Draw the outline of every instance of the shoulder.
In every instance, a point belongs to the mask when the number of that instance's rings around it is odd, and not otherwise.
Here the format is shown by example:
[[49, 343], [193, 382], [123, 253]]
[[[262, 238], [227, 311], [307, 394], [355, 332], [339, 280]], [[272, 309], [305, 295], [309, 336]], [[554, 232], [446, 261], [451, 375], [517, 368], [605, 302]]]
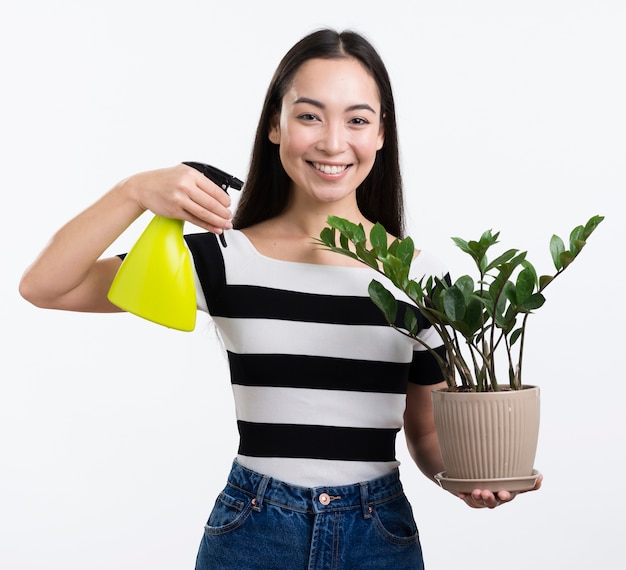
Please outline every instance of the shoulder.
[[219, 252], [220, 249], [216, 235], [209, 232], [201, 232], [197, 233], [186, 234], [184, 237], [186, 243], [194, 256], [199, 255], [199, 256], [214, 255]]
[[439, 256], [427, 250], [416, 250], [416, 254], [411, 265], [411, 279], [420, 279], [425, 276], [435, 276], [444, 277], [450, 274], [446, 265]]

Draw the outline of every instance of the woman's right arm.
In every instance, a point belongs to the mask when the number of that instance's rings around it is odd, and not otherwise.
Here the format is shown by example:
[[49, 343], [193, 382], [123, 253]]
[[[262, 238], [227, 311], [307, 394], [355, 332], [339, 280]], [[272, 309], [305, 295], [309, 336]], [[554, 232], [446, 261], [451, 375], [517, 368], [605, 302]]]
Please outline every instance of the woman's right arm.
[[121, 262], [120, 258], [101, 258], [105, 250], [146, 210], [165, 216], [184, 220], [217, 234], [231, 227], [230, 197], [222, 189], [196, 170], [185, 165], [178, 165], [170, 168], [141, 173], [130, 177], [117, 184], [101, 198], [58, 230], [48, 244], [25, 272], [20, 282], [20, 294], [27, 300], [38, 307], [87, 312], [113, 312], [121, 310], [107, 300], [107, 293]]

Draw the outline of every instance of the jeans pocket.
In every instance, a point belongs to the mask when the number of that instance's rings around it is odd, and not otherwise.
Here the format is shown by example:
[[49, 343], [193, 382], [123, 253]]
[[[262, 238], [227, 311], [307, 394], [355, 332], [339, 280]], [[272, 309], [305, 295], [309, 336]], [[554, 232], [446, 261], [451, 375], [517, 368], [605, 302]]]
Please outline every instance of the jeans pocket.
[[412, 509], [406, 496], [402, 496], [387, 502], [374, 505], [372, 514], [375, 527], [379, 535], [386, 541], [395, 545], [412, 545], [419, 541], [419, 533], [413, 515]]
[[215, 536], [225, 534], [239, 528], [247, 519], [250, 515], [253, 504], [251, 499], [247, 495], [231, 490], [227, 488], [218, 495], [213, 509], [205, 526], [205, 534]]

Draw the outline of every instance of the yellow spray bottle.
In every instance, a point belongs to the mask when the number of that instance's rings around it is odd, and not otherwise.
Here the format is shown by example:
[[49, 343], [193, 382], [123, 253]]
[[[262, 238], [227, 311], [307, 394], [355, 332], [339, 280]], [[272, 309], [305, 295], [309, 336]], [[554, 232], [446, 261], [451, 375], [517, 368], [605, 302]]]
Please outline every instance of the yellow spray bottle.
[[[191, 331], [195, 328], [196, 314], [196, 294], [191, 256], [184, 242], [183, 231], [184, 221], [156, 215], [149, 224], [124, 259], [111, 285], [108, 295], [109, 300], [122, 309], [148, 320], [167, 327], [184, 331]], [[210, 165], [196, 162], [183, 162], [187, 165], [201, 172], [225, 191], [230, 187], [240, 190], [243, 185], [242, 181]], [[227, 246], [223, 234], [219, 236], [224, 246]]]

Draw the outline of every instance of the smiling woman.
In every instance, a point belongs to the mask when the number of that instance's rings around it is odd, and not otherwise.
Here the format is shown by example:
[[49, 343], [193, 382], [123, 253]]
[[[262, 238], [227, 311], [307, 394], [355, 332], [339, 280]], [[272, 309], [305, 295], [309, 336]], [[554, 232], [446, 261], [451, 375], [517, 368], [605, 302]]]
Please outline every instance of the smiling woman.
[[[397, 434], [404, 428], [415, 465], [431, 480], [443, 468], [432, 417], [431, 390], [444, 384], [436, 360], [418, 341], [395, 334], [367, 295], [374, 270], [316, 247], [313, 240], [325, 226], [329, 214], [349, 218], [369, 228], [379, 221], [396, 237], [402, 236], [404, 222], [394, 103], [387, 71], [373, 46], [358, 33], [319, 30], [297, 42], [281, 61], [269, 87], [257, 131], [249, 172], [235, 218], [231, 223], [230, 198], [220, 187], [186, 164], [130, 176], [61, 228], [24, 275], [19, 289], [24, 297], [39, 306], [92, 312], [119, 311], [106, 297], [120, 264], [120, 258], [102, 258], [104, 251], [143, 211], [190, 222], [208, 231], [185, 236], [192, 255], [197, 286], [197, 307], [211, 315], [228, 355], [240, 442], [229, 478], [208, 519], [197, 558], [196, 570], [258, 568], [374, 568], [418, 569], [423, 567], [419, 533], [400, 481], [395, 446]], [[417, 278], [424, 274], [446, 276], [444, 265], [427, 252], [418, 252], [414, 266]], [[465, 500], [473, 506], [493, 507], [512, 498], [511, 494], [477, 490]], [[436, 349], [438, 344], [430, 326], [424, 321], [419, 339]], [[228, 248], [215, 237], [229, 231]], [[392, 291], [402, 303], [403, 292]]]
[[303, 64], [296, 74], [290, 88], [284, 95], [280, 112], [272, 121], [268, 139], [278, 146], [281, 162], [292, 182], [292, 193], [289, 208], [317, 208], [317, 202], [333, 203], [332, 210], [347, 209], [350, 215], [363, 218], [352, 195], [370, 173], [378, 151], [383, 147], [384, 130], [379, 91], [373, 78], [359, 61], [351, 58], [338, 59], [312, 59]]
[[[333, 105], [332, 114], [341, 113], [342, 132], [359, 129], [376, 131], [378, 137], [373, 165], [365, 177], [355, 188], [359, 217], [380, 221], [393, 235], [404, 236], [404, 218], [397, 134], [395, 103], [387, 69], [376, 51], [361, 35], [350, 32], [336, 33], [330, 30], [322, 30], [304, 38], [285, 55], [278, 67], [268, 89], [256, 133], [251, 162], [245, 189], [233, 221], [235, 228], [243, 229], [272, 218], [284, 212], [291, 197], [291, 180], [282, 164], [277, 135], [285, 136], [283, 123], [289, 115], [294, 120], [300, 114], [300, 121], [313, 124], [312, 129], [335, 128], [335, 120], [331, 126], [324, 114], [330, 111], [326, 106]], [[315, 156], [307, 158], [327, 167], [346, 165], [345, 158], [328, 157], [327, 151], [334, 152], [332, 148], [324, 148], [323, 140]], [[325, 87], [323, 91], [315, 87], [317, 82], [324, 82]], [[327, 81], [326, 73], [333, 73], [333, 81]], [[309, 107], [295, 109], [296, 104]], [[331, 139], [326, 144], [339, 144]], [[306, 86], [309, 91], [301, 90]]]

